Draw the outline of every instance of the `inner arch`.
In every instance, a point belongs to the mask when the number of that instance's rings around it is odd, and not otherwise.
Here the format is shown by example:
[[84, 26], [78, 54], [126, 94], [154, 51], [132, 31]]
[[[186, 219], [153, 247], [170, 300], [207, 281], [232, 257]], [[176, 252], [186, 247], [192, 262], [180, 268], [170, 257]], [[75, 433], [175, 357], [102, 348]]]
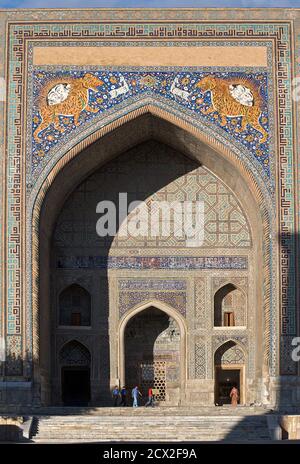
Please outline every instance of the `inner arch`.
[[[50, 253], [54, 228], [59, 227], [60, 216], [63, 212], [64, 206], [72, 203], [75, 191], [81, 198], [86, 194], [84, 186], [100, 172], [118, 163], [117, 156], [127, 151], [129, 158], [142, 146], [145, 154], [152, 147], [150, 151], [156, 155], [157, 167], [167, 159], [166, 174], [169, 178], [157, 175], [156, 184], [144, 192], [144, 199], [148, 198], [151, 190], [157, 193], [188, 175], [198, 169], [214, 179], [220, 190], [232, 196], [245, 219], [246, 228], [249, 239], [243, 252], [245, 256], [249, 253], [249, 273], [262, 251], [262, 222], [255, 197], [251, 189], [238, 170], [231, 165], [229, 161], [206, 145], [168, 123], [150, 115], [145, 115], [108, 135], [79, 154], [64, 167], [54, 178], [49, 181], [52, 185], [48, 190], [42, 208], [39, 224], [40, 254], [40, 270], [40, 288], [44, 289], [39, 294], [40, 321], [41, 319], [40, 332], [41, 338], [39, 367], [46, 373], [43, 378], [44, 390], [49, 392], [50, 367], [54, 363], [49, 357], [53, 335], [50, 336], [49, 330], [51, 319], [51, 298], [53, 294], [47, 270], [57, 266], [58, 262], [55, 256]], [[250, 300], [255, 302], [257, 312], [255, 321], [256, 345], [254, 357], [260, 359], [262, 316], [261, 304], [263, 299], [261, 283], [263, 279], [258, 276], [262, 274], [262, 268], [257, 265], [257, 277]], [[109, 392], [110, 385], [118, 376], [118, 362], [113, 358], [117, 350], [109, 337], [109, 329], [107, 325], [104, 338], [107, 344], [104, 353], [109, 372], [106, 384], [106, 392]], [[126, 257], [126, 243], [120, 248], [119, 242], [114, 240], [106, 245], [106, 253], [113, 257], [123, 250], [121, 254]], [[119, 317], [122, 305], [111, 302], [112, 307], [107, 307], [103, 322], [108, 322], [109, 311], [113, 321]], [[185, 159], [181, 164], [182, 172], [170, 173], [167, 166], [174, 166], [176, 159]], [[210, 254], [226, 255], [220, 242], [211, 248]], [[99, 193], [106, 189], [102, 182], [96, 183]], [[67, 282], [62, 282], [61, 286], [73, 283], [71, 271]], [[181, 301], [178, 309], [183, 312], [187, 310]], [[38, 374], [39, 370], [36, 365], [37, 382], [42, 381]], [[109, 275], [104, 268], [104, 276], [109, 282]], [[155, 244], [155, 249], [161, 251], [161, 244]], [[165, 255], [171, 254], [167, 244]], [[133, 162], [131, 174], [135, 173], [135, 166]], [[101, 294], [110, 298], [108, 291]], [[131, 306], [125, 305], [124, 310], [129, 310]], [[158, 299], [164, 292], [160, 294], [156, 295]], [[131, 246], [137, 250], [138, 246]], [[87, 281], [92, 282], [88, 276]], [[199, 250], [200, 256], [203, 251]], [[166, 276], [170, 279], [171, 274]], [[45, 402], [52, 400], [48, 398]]]

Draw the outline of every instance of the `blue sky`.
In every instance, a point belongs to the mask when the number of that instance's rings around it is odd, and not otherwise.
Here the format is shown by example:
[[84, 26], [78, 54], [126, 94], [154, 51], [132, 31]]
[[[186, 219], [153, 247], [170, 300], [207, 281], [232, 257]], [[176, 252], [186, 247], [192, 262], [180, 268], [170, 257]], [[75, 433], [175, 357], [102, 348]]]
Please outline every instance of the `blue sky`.
[[159, 7], [157, 8], [168, 7], [243, 7], [247, 8], [254, 7], [289, 7], [300, 8], [300, 0], [0, 0], [0, 8], [74, 8], [105, 7], [109, 8], [118, 7], [146, 7]]

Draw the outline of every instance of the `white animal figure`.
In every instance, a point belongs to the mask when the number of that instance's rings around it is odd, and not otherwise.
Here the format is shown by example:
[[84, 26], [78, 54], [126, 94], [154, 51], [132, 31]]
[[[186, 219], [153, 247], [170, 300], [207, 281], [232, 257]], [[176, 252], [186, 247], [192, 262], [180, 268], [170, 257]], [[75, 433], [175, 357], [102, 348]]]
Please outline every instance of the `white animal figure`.
[[130, 90], [128, 85], [123, 76], [121, 76], [120, 79], [120, 87], [116, 89], [111, 89], [113, 90], [109, 91], [111, 98], [116, 98], [121, 95], [124, 94], [126, 94]]
[[250, 89], [240, 84], [231, 84], [229, 87], [229, 91], [232, 97], [241, 104], [245, 106], [253, 106], [254, 102], [254, 98], [252, 93]]
[[173, 95], [177, 96], [187, 101], [189, 100], [190, 93], [175, 86], [178, 85], [179, 85], [178, 77], [176, 77], [173, 82], [171, 86], [170, 91]]
[[70, 92], [71, 86], [70, 84], [66, 83], [61, 83], [56, 85], [49, 91], [49, 92], [47, 96], [47, 102], [49, 106], [52, 106], [61, 103], [67, 99]]

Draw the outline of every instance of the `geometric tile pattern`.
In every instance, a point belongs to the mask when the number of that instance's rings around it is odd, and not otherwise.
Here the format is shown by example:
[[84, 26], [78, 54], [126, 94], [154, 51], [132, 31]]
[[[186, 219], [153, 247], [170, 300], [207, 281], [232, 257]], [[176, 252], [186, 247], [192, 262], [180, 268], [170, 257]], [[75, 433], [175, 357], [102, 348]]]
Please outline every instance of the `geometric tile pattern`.
[[292, 356], [292, 352], [294, 348], [293, 344], [292, 346], [292, 341], [294, 337], [292, 336], [286, 337], [288, 336], [282, 336], [281, 338], [280, 349], [280, 356], [281, 364], [284, 369], [285, 375], [297, 375], [297, 362], [293, 361]]
[[194, 378], [197, 379], [205, 379], [206, 377], [206, 362], [207, 364], [206, 357], [206, 345], [204, 341], [197, 341], [195, 344], [195, 371]]
[[215, 354], [215, 362], [217, 365], [234, 364], [241, 364], [245, 362], [245, 357], [243, 351], [237, 346], [232, 342], [228, 342], [223, 345], [219, 348]]
[[21, 353], [21, 340], [20, 336], [14, 335], [8, 335], [6, 341], [6, 349], [8, 354], [6, 357], [5, 370], [5, 374], [9, 376], [21, 376], [23, 373], [23, 358], [20, 353]]
[[244, 270], [248, 268], [248, 261], [247, 257], [241, 256], [214, 256], [204, 257], [182, 256], [133, 256], [129, 257], [119, 256], [60, 256], [57, 260], [57, 268], [62, 269], [148, 269], [166, 269], [181, 270], [204, 269], [237, 269]]
[[[65, 207], [60, 213], [55, 233], [55, 243], [57, 247], [66, 248], [73, 246], [82, 247], [82, 242], [86, 245], [108, 248], [186, 246], [186, 236], [182, 228], [185, 218], [183, 210], [178, 214], [177, 226], [171, 213], [162, 210], [161, 205], [175, 203], [184, 206], [185, 202], [203, 202], [204, 208], [203, 247], [248, 248], [251, 244], [251, 236], [246, 216], [235, 195], [222, 181], [197, 163], [178, 153], [155, 142], [132, 149], [104, 165], [72, 192]], [[111, 244], [110, 237], [97, 235], [95, 211], [97, 204], [102, 201], [112, 201], [115, 206], [117, 218], [120, 213], [120, 192], [126, 192], [128, 205], [131, 201], [144, 201], [145, 209], [144, 218], [146, 230], [138, 234], [130, 233], [129, 226], [122, 237], [123, 227], [116, 227], [117, 232]], [[165, 221], [166, 216], [170, 218], [167, 235], [162, 229], [152, 232], [152, 223], [157, 215]], [[138, 206], [127, 217], [128, 222], [135, 219]], [[145, 178], [144, 183], [136, 180]], [[134, 170], [135, 176], [131, 178]], [[159, 176], [156, 175], [159, 168]]]
[[236, 331], [234, 332], [229, 330], [225, 330], [219, 335], [214, 335], [212, 340], [213, 344], [213, 352], [223, 344], [228, 342], [228, 340], [232, 340], [234, 342], [238, 342], [236, 343], [242, 345], [245, 350], [245, 352], [248, 352], [248, 335], [244, 332], [240, 332]]
[[119, 305], [119, 313], [120, 319], [126, 312], [126, 311], [141, 303], [145, 303], [150, 300], [157, 300], [169, 304], [172, 308], [177, 309], [185, 318], [186, 310], [186, 292], [182, 291], [174, 292], [176, 291], [164, 291], [158, 292], [142, 291], [138, 292], [132, 291], [123, 291], [119, 293], [118, 307]]
[[152, 279], [148, 280], [136, 279], [128, 279], [124, 280], [120, 279], [118, 281], [118, 287], [120, 291], [129, 290], [186, 290], [186, 280], [158, 279], [160, 280]]
[[[247, 39], [274, 43], [274, 52], [277, 58], [274, 62], [277, 94], [268, 93], [269, 113], [269, 126], [273, 133], [269, 140], [277, 138], [278, 150], [278, 177], [279, 207], [278, 214], [281, 238], [280, 245], [280, 295], [282, 312], [280, 318], [283, 347], [288, 344], [291, 336], [296, 334], [295, 292], [296, 288], [295, 275], [295, 225], [293, 129], [293, 121], [291, 91], [291, 26], [288, 21], [274, 22], [237, 21], [236, 23], [223, 21], [207, 23], [203, 21], [180, 24], [169, 22], [163, 26], [150, 15], [153, 20], [150, 24], [140, 24], [138, 28], [124, 21], [117, 24], [87, 23], [81, 25], [65, 22], [53, 24], [39, 24], [33, 22], [26, 24], [12, 22], [8, 25], [10, 66], [8, 78], [9, 94], [8, 135], [4, 145], [8, 157], [6, 169], [7, 175], [6, 191], [8, 195], [6, 208], [7, 214], [7, 279], [6, 300], [7, 324], [5, 328], [6, 334], [18, 337], [18, 352], [21, 356], [26, 346], [30, 351], [32, 345], [31, 306], [28, 310], [28, 316], [23, 322], [22, 315], [25, 304], [23, 298], [27, 277], [22, 259], [25, 255], [24, 226], [23, 218], [25, 209], [23, 186], [24, 182], [23, 174], [24, 156], [22, 142], [26, 140], [23, 132], [24, 98], [25, 58], [29, 61], [29, 73], [32, 72], [31, 64], [32, 48], [26, 57], [27, 44], [33, 38], [43, 45], [50, 44], [49, 39], [66, 45], [68, 40], [83, 40], [85, 44], [90, 40], [115, 40], [119, 37], [136, 38], [143, 40], [157, 38], [168, 40], [179, 39], [183, 41], [189, 36], [199, 40], [204, 38], [217, 41], [221, 39], [221, 45], [232, 44], [232, 40], [237, 40], [242, 47], [244, 39], [248, 45]], [[276, 321], [277, 317], [275, 304], [271, 306], [270, 355], [271, 374], [275, 376], [277, 361]], [[272, 112], [276, 103], [278, 111], [278, 130], [272, 129]], [[271, 257], [267, 265], [271, 275], [272, 286], [275, 287], [277, 280]], [[214, 123], [217, 138], [220, 134], [219, 129], [223, 131], [227, 144], [231, 135]], [[289, 358], [284, 358], [281, 363], [282, 373], [291, 373], [285, 366]], [[276, 161], [270, 149], [270, 176], [273, 172], [271, 166]], [[22, 339], [21, 327], [25, 327], [26, 339]], [[271, 298], [276, 298], [276, 293], [272, 287], [270, 292]], [[120, 12], [115, 14], [120, 19], [124, 13]], [[270, 60], [270, 72], [274, 64]], [[31, 130], [32, 119], [28, 118]], [[182, 114], [185, 108], [181, 104]], [[272, 181], [275, 186], [274, 176]]]
[[195, 302], [195, 313], [196, 319], [195, 321], [197, 328], [204, 328], [205, 326], [206, 304], [207, 304], [205, 290], [205, 278], [201, 277], [203, 278], [197, 278], [194, 280]]
[[75, 366], [90, 366], [91, 358], [89, 350], [80, 343], [74, 340], [64, 345], [60, 352], [59, 359], [60, 363], [64, 365]]
[[213, 294], [215, 294], [217, 290], [226, 285], [230, 283], [237, 287], [241, 289], [247, 294], [248, 290], [248, 281], [247, 277], [231, 277], [229, 282], [228, 278], [220, 277], [213, 277], [212, 282], [212, 286]]

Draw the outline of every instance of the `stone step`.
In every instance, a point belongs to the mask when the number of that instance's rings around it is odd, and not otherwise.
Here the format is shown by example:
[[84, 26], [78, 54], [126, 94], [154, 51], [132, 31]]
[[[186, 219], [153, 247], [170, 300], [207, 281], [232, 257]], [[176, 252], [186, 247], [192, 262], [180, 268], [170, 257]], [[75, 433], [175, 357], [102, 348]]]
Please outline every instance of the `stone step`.
[[259, 415], [247, 417], [237, 416], [182, 416], [178, 415], [152, 416], [135, 416], [131, 413], [127, 416], [122, 417], [112, 416], [84, 416], [80, 415], [42, 416], [35, 416], [38, 422], [36, 434], [32, 439], [36, 442], [63, 441], [70, 442], [119, 441], [216, 441], [225, 440], [248, 441], [270, 440], [266, 416]]
[[161, 407], [149, 408], [141, 407], [137, 408], [127, 407], [122, 408], [120, 407], [112, 408], [114, 407], [53, 407], [33, 409], [24, 411], [19, 415], [47, 415], [51, 416], [56, 415], [64, 415], [105, 416], [126, 416], [134, 414], [134, 416], [149, 416], [147, 415], [163, 416], [168, 414], [178, 416], [222, 416], [226, 415], [235, 416], [242, 416], [263, 415], [269, 412], [267, 409], [260, 407], [249, 407], [239, 406], [235, 409], [230, 406], [216, 407], [199, 407], [195, 406], [193, 407]]

